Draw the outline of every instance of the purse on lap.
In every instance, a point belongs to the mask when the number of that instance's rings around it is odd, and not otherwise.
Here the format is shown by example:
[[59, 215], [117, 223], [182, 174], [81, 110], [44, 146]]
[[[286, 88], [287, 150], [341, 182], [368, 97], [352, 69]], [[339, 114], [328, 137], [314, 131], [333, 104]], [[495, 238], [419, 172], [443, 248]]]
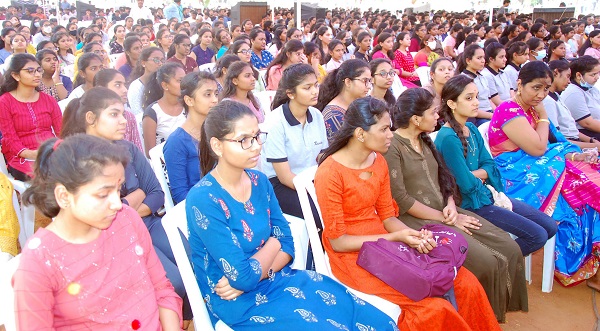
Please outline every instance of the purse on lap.
[[393, 288], [414, 301], [419, 301], [428, 297], [444, 297], [453, 287], [453, 282], [459, 269], [466, 259], [468, 244], [464, 237], [449, 227], [439, 224], [428, 224], [422, 228], [432, 232], [433, 238], [438, 246], [427, 254], [421, 254], [415, 249], [401, 242], [394, 242], [383, 239], [373, 242], [364, 242], [360, 250], [357, 264]]

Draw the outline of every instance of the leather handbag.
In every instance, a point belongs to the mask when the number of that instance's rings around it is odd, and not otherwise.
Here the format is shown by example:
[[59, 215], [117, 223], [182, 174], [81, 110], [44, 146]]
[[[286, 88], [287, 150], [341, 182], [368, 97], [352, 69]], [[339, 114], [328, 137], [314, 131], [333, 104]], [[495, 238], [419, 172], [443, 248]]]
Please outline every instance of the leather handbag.
[[421, 254], [415, 249], [401, 242], [393, 242], [383, 239], [373, 242], [367, 242], [363, 243], [356, 263], [393, 288], [414, 301], [419, 301], [428, 297], [443, 297], [452, 289], [454, 280], [459, 269], [465, 261], [469, 244], [461, 234], [446, 226], [439, 224], [429, 224], [422, 228], [432, 231], [437, 246], [427, 254]]

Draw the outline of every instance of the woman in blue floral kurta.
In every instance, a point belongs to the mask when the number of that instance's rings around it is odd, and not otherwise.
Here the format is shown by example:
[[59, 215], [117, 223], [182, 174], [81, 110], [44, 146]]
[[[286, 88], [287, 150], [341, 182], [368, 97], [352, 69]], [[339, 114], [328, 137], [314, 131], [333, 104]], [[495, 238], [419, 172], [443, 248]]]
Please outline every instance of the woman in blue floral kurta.
[[[214, 144], [223, 144], [217, 166], [207, 174], [190, 191], [187, 197], [186, 208], [193, 265], [197, 280], [214, 323], [218, 318], [235, 330], [255, 330], [262, 325], [267, 325], [270, 330], [397, 330], [396, 323], [383, 313], [346, 290], [344, 286], [329, 278], [313, 271], [291, 270], [289, 261], [281, 270], [277, 270], [275, 261], [267, 276], [265, 266], [261, 266], [257, 253], [276, 241], [280, 243], [279, 257], [281, 253], [289, 255], [288, 260], [294, 256], [294, 247], [289, 226], [282, 213], [272, 187], [266, 176], [259, 172], [242, 168], [237, 173], [232, 164], [257, 163], [260, 146], [267, 137], [261, 136], [256, 118], [247, 106], [231, 101], [224, 101], [212, 109], [205, 121], [205, 127], [224, 126], [224, 115], [238, 116], [227, 120], [240, 123], [233, 126], [237, 129], [242, 127], [241, 132], [234, 131], [221, 137], [214, 137], [203, 131], [204, 148], [213, 148]], [[230, 193], [229, 181], [223, 181], [218, 170], [226, 178], [242, 178], [242, 185], [249, 180], [248, 190], [243, 190], [248, 200], [236, 198]], [[232, 300], [226, 300], [217, 294], [220, 286], [226, 280], [232, 288], [244, 292]], [[234, 137], [243, 137], [250, 146], [244, 150]], [[206, 172], [206, 163], [201, 168]]]

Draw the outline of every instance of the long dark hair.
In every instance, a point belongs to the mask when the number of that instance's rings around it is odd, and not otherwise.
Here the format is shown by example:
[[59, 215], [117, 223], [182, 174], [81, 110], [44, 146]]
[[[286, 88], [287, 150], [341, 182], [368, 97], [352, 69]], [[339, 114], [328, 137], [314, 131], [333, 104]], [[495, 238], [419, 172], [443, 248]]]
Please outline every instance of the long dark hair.
[[290, 101], [288, 94], [289, 92], [295, 93], [297, 88], [304, 80], [307, 76], [312, 75], [316, 76], [314, 70], [311, 65], [305, 64], [293, 64], [284, 70], [281, 80], [280, 80], [278, 88], [272, 102], [271, 108], [274, 109]]
[[[97, 54], [91, 53], [83, 53], [79, 58], [77, 62], [79, 72], [85, 72], [85, 70], [89, 67], [92, 60], [97, 60], [101, 62], [99, 63], [102, 63], [102, 59]], [[85, 84], [85, 80], [86, 80], [84, 76], [80, 74], [78, 74], [74, 82], [73, 87], [74, 88], [75, 88], [83, 84]]]
[[54, 191], [57, 184], [62, 184], [69, 192], [74, 193], [81, 187], [94, 180], [97, 176], [101, 175], [105, 166], [113, 164], [122, 164], [124, 168], [130, 160], [130, 154], [123, 146], [114, 144], [104, 139], [84, 134], [80, 134], [68, 138], [55, 147], [58, 138], [52, 138], [41, 144], [34, 166], [34, 174], [32, 183], [22, 195], [22, 199], [25, 205], [33, 205], [47, 217], [56, 217], [61, 209], [56, 200]]
[[202, 176], [204, 176], [210, 172], [217, 163], [217, 157], [210, 145], [210, 141], [212, 137], [219, 139], [223, 138], [234, 130], [235, 123], [244, 116], [250, 116], [255, 117], [254, 113], [247, 106], [232, 100], [226, 100], [220, 102], [209, 112], [201, 128], [201, 138], [199, 144], [199, 157]]
[[447, 103], [450, 100], [457, 102], [459, 97], [463, 92], [467, 85], [473, 82], [473, 79], [465, 75], [458, 75], [449, 79], [442, 89], [440, 113], [447, 124], [448, 122], [450, 126], [455, 132], [461, 141], [463, 148], [463, 156], [466, 157], [468, 148], [467, 141], [463, 133], [463, 129], [460, 123], [455, 118], [452, 111]]
[[238, 56], [233, 54], [226, 54], [220, 58], [216, 63], [214, 71], [215, 78], [219, 78], [224, 76], [223, 71], [223, 69], [228, 69], [231, 64], [240, 60]]
[[519, 72], [518, 78], [521, 82], [521, 85], [524, 86], [529, 83], [536, 79], [543, 78], [549, 78], [553, 81], [554, 77], [552, 72], [547, 64], [541, 61], [530, 61], [523, 66]]
[[[371, 58], [377, 51], [382, 51], [381, 43], [382, 43], [389, 38], [393, 38], [392, 34], [386, 32], [382, 32], [378, 37], [378, 43], [373, 49], [370, 55]], [[386, 53], [390, 60], [394, 60], [394, 53], [393, 48]]]
[[301, 41], [297, 40], [289, 40], [283, 47], [279, 53], [275, 58], [269, 65], [266, 70], [265, 81], [268, 81], [269, 73], [272, 66], [279, 65], [283, 65], [287, 62], [289, 58], [288, 53], [296, 52], [301, 50], [304, 51], [304, 47]]
[[362, 75], [364, 71], [369, 69], [369, 64], [363, 60], [357, 59], [351, 59], [343, 62], [340, 67], [330, 72], [325, 78], [320, 88], [317, 106], [315, 107], [321, 110], [342, 91], [345, 83], [345, 79], [354, 79]]
[[86, 115], [89, 112], [93, 113], [97, 119], [100, 115], [102, 110], [117, 102], [122, 102], [121, 98], [113, 91], [105, 87], [93, 87], [85, 93], [82, 97], [71, 100], [67, 106], [63, 115], [61, 130], [60, 135], [62, 139], [80, 133], [86, 133], [87, 126], [92, 124], [87, 122]]
[[524, 54], [528, 47], [526, 43], [521, 41], [518, 41], [513, 43], [508, 47], [507, 52], [507, 60], [509, 63], [513, 62], [513, 59], [515, 55], [520, 55]]
[[184, 100], [184, 96], [187, 96], [193, 99], [198, 89], [202, 87], [204, 83], [211, 81], [216, 84], [217, 82], [213, 74], [205, 71], [201, 71], [199, 72], [195, 72], [189, 73], [185, 76], [183, 78], [180, 84], [181, 94], [180, 98], [184, 108], [184, 113], [186, 116], [190, 108]]
[[160, 48], [156, 47], [150, 47], [143, 50], [137, 62], [136, 63], [134, 68], [129, 78], [129, 82], [131, 82], [139, 78], [143, 75], [145, 71], [145, 67], [143, 67], [142, 62], [144, 62], [148, 61], [153, 52], [160, 52], [163, 56], [164, 58], [164, 53]]
[[167, 62], [157, 70], [157, 72], [153, 74], [148, 83], [144, 88], [143, 107], [145, 110], [148, 106], [162, 98], [164, 94], [164, 91], [162, 87], [162, 83], [170, 81], [175, 75], [177, 69], [184, 69], [182, 64], [177, 62]]
[[[33, 55], [26, 53], [21, 53], [19, 54], [14, 54], [10, 63], [10, 65], [4, 75], [4, 81], [0, 89], [0, 95], [10, 92], [17, 89], [19, 82], [11, 75], [14, 73], [19, 73], [28, 63], [32, 62], [39, 63]], [[39, 92], [39, 87], [34, 88]]]
[[466, 60], [468, 59], [472, 59], [475, 54], [476, 50], [482, 49], [479, 45], [475, 44], [472, 44], [466, 47], [465, 46], [464, 52], [459, 55], [457, 59], [457, 65], [455, 73], [459, 74], [467, 68], [467, 64]]
[[[371, 75], [374, 79], [376, 74], [377, 68], [378, 66], [383, 63], [387, 63], [391, 65], [393, 70], [394, 67], [390, 60], [383, 58], [373, 60], [369, 64]], [[384, 101], [389, 105], [387, 106], [392, 107], [395, 105], [396, 99], [390, 89], [387, 89], [387, 90], [384, 96]]]
[[486, 46], [486, 47], [484, 51], [485, 55], [485, 60], [487, 66], [490, 62], [490, 58], [494, 59], [497, 57], [501, 50], [505, 49], [505, 48], [501, 43], [497, 42], [493, 42]]
[[577, 52], [578, 55], [580, 56], [584, 56], [585, 52], [587, 49], [587, 48], [591, 47], [591, 39], [595, 37], [599, 34], [600, 34], [600, 30], [594, 30], [589, 33], [589, 36], [582, 45]]
[[[222, 90], [219, 96], [220, 101], [221, 100], [232, 96], [236, 94], [237, 86], [233, 84], [233, 79], [238, 77], [246, 67], [250, 67], [252, 69], [251, 63], [246, 63], [242, 61], [236, 61], [229, 66], [228, 71], [226, 75]], [[252, 91], [248, 91], [247, 95], [253, 105], [257, 109], [261, 109], [261, 106], [254, 96]]]
[[[433, 101], [433, 96], [426, 90], [422, 88], [414, 88], [407, 90], [400, 95], [397, 101], [395, 108], [393, 122], [394, 126], [398, 128], [408, 128], [412, 116], [423, 116], [424, 112], [432, 107]], [[428, 146], [438, 165], [438, 181], [445, 205], [449, 197], [453, 197], [456, 205], [460, 205], [461, 201], [461, 197], [457, 187], [455, 179], [446, 166], [445, 162], [436, 149], [433, 142], [427, 133], [423, 132], [418, 136]]]
[[102, 70], [101, 70], [96, 74], [94, 78], [93, 85], [94, 87], [99, 86], [104, 87], [108, 87], [108, 84], [112, 81], [113, 81], [116, 75], [120, 75], [124, 77], [124, 75], [119, 71], [115, 69], [111, 68], [107, 68]]
[[349, 106], [344, 116], [344, 120], [341, 128], [336, 132], [331, 141], [328, 148], [324, 150], [322, 154], [318, 159], [319, 165], [332, 155], [347, 145], [350, 140], [354, 135], [355, 130], [358, 128], [368, 131], [370, 127], [376, 124], [385, 113], [389, 113], [389, 109], [385, 102], [371, 96], [368, 96], [354, 100]]
[[170, 45], [169, 50], [166, 56], [168, 57], [166, 58], [170, 58], [174, 56], [176, 52], [176, 45], [178, 45], [184, 42], [186, 41], [184, 40], [190, 40], [190, 37], [184, 34], [177, 34], [173, 40], [173, 43]]
[[276, 47], [278, 51], [282, 49], [284, 47], [284, 43], [281, 39], [281, 36], [286, 28], [285, 26], [280, 26], [276, 28], [273, 34], [273, 37], [272, 44], [276, 45]]
[[124, 39], [124, 43], [123, 43], [126, 59], [126, 61], [132, 68], [137, 64], [132, 62], [128, 52], [130, 52], [136, 42], [141, 42], [140, 38], [137, 36], [129, 36]]

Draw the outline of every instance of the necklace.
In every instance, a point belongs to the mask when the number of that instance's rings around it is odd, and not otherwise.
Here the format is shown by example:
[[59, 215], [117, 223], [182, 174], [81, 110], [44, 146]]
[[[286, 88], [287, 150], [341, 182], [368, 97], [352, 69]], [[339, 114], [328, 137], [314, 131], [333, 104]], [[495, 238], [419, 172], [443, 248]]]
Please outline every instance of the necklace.
[[[243, 194], [242, 199], [241, 199], [237, 197], [233, 194], [233, 187], [231, 188], [231, 192], [229, 191], [224, 187], [225, 190], [229, 192], [234, 199], [243, 203], [243, 202], [245, 199], [244, 198], [246, 195], [246, 189], [245, 184], [244, 186], [242, 182], [243, 190]], [[214, 169], [220, 181], [224, 184], [226, 183], [221, 177], [217, 167], [214, 168]]]
[[475, 155], [475, 143], [472, 137], [472, 135], [470, 135], [466, 138], [468, 149], [468, 150], [474, 157]]

